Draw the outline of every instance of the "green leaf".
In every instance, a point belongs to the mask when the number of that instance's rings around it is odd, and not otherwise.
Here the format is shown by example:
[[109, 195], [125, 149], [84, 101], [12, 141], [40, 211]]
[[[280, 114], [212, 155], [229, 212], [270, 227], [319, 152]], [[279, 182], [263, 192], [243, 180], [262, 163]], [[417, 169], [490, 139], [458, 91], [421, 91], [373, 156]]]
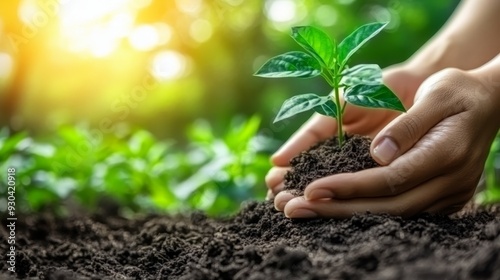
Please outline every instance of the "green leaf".
[[387, 26], [388, 22], [380, 23], [377, 22], [364, 25], [358, 28], [341, 42], [338, 47], [338, 58], [341, 64], [342, 65], [346, 65], [350, 57], [356, 52], [368, 41], [378, 34], [382, 30]]
[[328, 98], [328, 100], [324, 103], [320, 105], [315, 107], [314, 109], [317, 113], [335, 118], [337, 118], [337, 109], [335, 103], [330, 99], [332, 98]]
[[299, 26], [292, 28], [292, 38], [300, 45], [319, 61], [323, 63], [328, 69], [334, 62], [334, 45], [332, 41], [328, 35], [322, 31], [314, 27], [308, 26]]
[[320, 106], [328, 102], [331, 99], [327, 96], [322, 97], [315, 94], [310, 93], [308, 94], [304, 94], [293, 97], [285, 101], [280, 110], [274, 121], [275, 122], [291, 117], [299, 113], [307, 111], [313, 109], [318, 106]]
[[342, 77], [341, 84], [350, 87], [358, 85], [379, 85], [383, 84], [382, 77], [382, 71], [380, 67], [376, 64], [361, 64], [344, 70], [342, 73]]
[[297, 77], [306, 78], [318, 76], [321, 74], [321, 67], [318, 61], [308, 54], [303, 52], [293, 51], [295, 52], [289, 52], [272, 58], [263, 65], [254, 75], [259, 77], [272, 78]]
[[404, 112], [406, 111], [403, 105], [396, 95], [388, 88], [384, 85], [358, 85], [353, 87], [349, 88], [345, 91], [344, 96], [345, 101], [351, 104], [356, 105], [363, 107], [374, 108], [382, 108], [395, 110]]

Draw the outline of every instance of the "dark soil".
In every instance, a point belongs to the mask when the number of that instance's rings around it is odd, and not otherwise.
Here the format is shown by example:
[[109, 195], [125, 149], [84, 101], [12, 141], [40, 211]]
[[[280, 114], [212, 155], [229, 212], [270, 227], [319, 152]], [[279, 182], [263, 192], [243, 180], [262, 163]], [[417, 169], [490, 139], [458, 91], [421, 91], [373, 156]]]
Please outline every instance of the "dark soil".
[[[245, 205], [236, 216], [226, 219], [211, 219], [197, 212], [186, 217], [151, 216], [129, 220], [112, 215], [78, 216], [61, 219], [40, 215], [18, 218], [16, 233], [17, 251], [16, 274], [8, 274], [6, 261], [0, 262], [0, 280], [14, 277], [40, 279], [183, 279], [187, 280], [208, 279], [409, 279], [500, 279], [500, 208], [487, 209], [469, 208], [452, 217], [426, 214], [407, 219], [385, 215], [362, 214], [343, 220], [326, 219], [290, 220], [274, 209], [272, 202], [252, 202]], [[302, 188], [316, 178], [340, 172], [352, 172], [376, 165], [369, 156], [369, 140], [352, 136], [340, 152], [348, 157], [334, 155], [339, 150], [334, 139], [326, 141], [331, 147], [316, 146], [292, 161], [295, 170], [287, 175], [288, 186]], [[0, 251], [7, 252], [7, 232], [0, 226]], [[303, 181], [297, 181], [302, 176], [308, 177]]]
[[332, 138], [314, 145], [307, 151], [303, 152], [291, 160], [290, 163], [292, 170], [285, 175], [285, 190], [292, 190], [298, 195], [302, 195], [306, 186], [317, 179], [340, 173], [351, 173], [379, 166], [372, 158], [370, 154], [370, 148], [371, 140], [367, 137], [362, 137], [357, 135], [353, 136], [346, 135], [342, 148], [339, 147], [337, 137]]
[[[500, 213], [499, 209], [475, 210], [460, 217], [432, 216], [427, 214], [410, 219], [380, 215], [360, 215], [344, 220], [290, 220], [274, 210], [271, 202], [253, 203], [245, 205], [240, 213], [229, 220], [212, 220], [201, 214], [194, 214], [185, 218], [154, 216], [132, 220], [98, 216], [57, 219], [45, 216], [19, 218], [17, 232], [18, 253], [17, 258], [17, 276], [45, 279], [184, 279], [188, 280], [205, 279], [500, 279]], [[9, 279], [6, 264], [4, 260], [0, 264], [0, 279]], [[3, 230], [0, 245], [2, 254], [8, 250]]]

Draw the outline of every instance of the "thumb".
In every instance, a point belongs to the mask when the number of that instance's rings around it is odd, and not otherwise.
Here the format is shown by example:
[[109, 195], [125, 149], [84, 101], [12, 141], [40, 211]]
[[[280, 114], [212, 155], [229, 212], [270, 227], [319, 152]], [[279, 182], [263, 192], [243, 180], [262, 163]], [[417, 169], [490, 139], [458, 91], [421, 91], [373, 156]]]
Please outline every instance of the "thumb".
[[301, 152], [309, 148], [313, 145], [334, 135], [337, 127], [335, 120], [332, 118], [318, 114], [314, 114], [312, 118], [305, 124], [271, 157], [272, 163], [277, 166], [288, 166], [290, 160]]
[[[377, 135], [373, 140], [371, 146], [371, 154], [375, 161], [382, 165], [387, 165], [409, 150], [433, 127], [446, 117], [443, 111], [444, 103], [442, 99], [443, 94], [432, 94], [425, 97], [417, 99], [415, 104], [405, 113], [397, 117], [384, 128]], [[439, 96], [438, 99], [434, 97]]]

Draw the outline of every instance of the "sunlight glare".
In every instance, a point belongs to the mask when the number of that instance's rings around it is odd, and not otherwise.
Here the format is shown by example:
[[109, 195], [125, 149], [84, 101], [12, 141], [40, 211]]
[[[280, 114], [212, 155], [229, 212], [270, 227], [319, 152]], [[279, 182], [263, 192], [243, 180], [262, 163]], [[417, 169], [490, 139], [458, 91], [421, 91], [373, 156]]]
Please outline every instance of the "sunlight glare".
[[67, 0], [61, 6], [60, 19], [61, 39], [66, 48], [75, 52], [87, 52], [96, 57], [102, 58], [112, 54], [118, 47], [122, 39], [128, 37], [132, 31], [135, 19], [134, 12], [130, 5], [131, 0], [111, 0], [107, 1], [91, 0], [83, 1], [71, 0]]
[[117, 14], [109, 21], [108, 27], [113, 34], [118, 37], [126, 37], [131, 31], [134, 25], [134, 16], [130, 13], [125, 12]]
[[21, 21], [25, 24], [31, 24], [31, 22], [38, 10], [38, 8], [36, 4], [37, 3], [32, 0], [23, 0], [20, 4], [18, 12], [18, 15]]
[[109, 0], [105, 1], [97, 0], [88, 0], [84, 1], [74, 0], [67, 0], [64, 5], [61, 6], [61, 23], [64, 28], [72, 28], [78, 26], [87, 25], [91, 23], [95, 23], [103, 19], [107, 16], [117, 11], [127, 8], [128, 0]]
[[181, 77], [185, 74], [186, 70], [187, 62], [185, 57], [181, 54], [177, 52], [173, 51], [164, 51], [157, 54], [153, 60], [153, 67], [152, 72], [153, 76], [159, 80], [171, 80], [176, 79]]
[[99, 58], [105, 57], [111, 54], [116, 48], [118, 44], [116, 40], [105, 30], [97, 30], [91, 35], [89, 49], [92, 55]]
[[160, 40], [160, 36], [157, 29], [151, 25], [141, 25], [134, 28], [129, 37], [129, 41], [134, 48], [141, 51], [148, 51], [153, 49], [159, 45]]
[[134, 8], [139, 9], [141, 9], [150, 6], [152, 2], [152, 0], [134, 0], [130, 3], [132, 4]]
[[13, 68], [13, 60], [11, 56], [9, 54], [0, 52], [0, 79], [4, 79], [8, 77], [11, 73]]
[[292, 21], [296, 17], [297, 13], [297, 4], [292, 0], [268, 0], [266, 3], [266, 14], [269, 19], [274, 22], [281, 23]]

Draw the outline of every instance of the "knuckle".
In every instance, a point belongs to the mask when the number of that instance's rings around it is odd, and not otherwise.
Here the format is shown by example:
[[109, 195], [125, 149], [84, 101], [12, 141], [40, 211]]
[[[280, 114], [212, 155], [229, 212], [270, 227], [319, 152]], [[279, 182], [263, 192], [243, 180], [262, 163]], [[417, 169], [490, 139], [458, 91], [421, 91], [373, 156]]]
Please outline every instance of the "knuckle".
[[[409, 115], [405, 118], [402, 118], [399, 125], [400, 125], [400, 130], [402, 134], [402, 136], [408, 139], [414, 140], [418, 139], [420, 135], [422, 132], [422, 123], [421, 118], [417, 115]], [[401, 142], [406, 142], [409, 140], [404, 140]]]
[[432, 107], [430, 108], [447, 108], [446, 104], [453, 103], [453, 107], [458, 108], [465, 108], [470, 102], [470, 94], [457, 94], [457, 92], [471, 91], [470, 79], [466, 73], [458, 69], [450, 68], [441, 71], [430, 79], [429, 91], [428, 92], [429, 103]]

